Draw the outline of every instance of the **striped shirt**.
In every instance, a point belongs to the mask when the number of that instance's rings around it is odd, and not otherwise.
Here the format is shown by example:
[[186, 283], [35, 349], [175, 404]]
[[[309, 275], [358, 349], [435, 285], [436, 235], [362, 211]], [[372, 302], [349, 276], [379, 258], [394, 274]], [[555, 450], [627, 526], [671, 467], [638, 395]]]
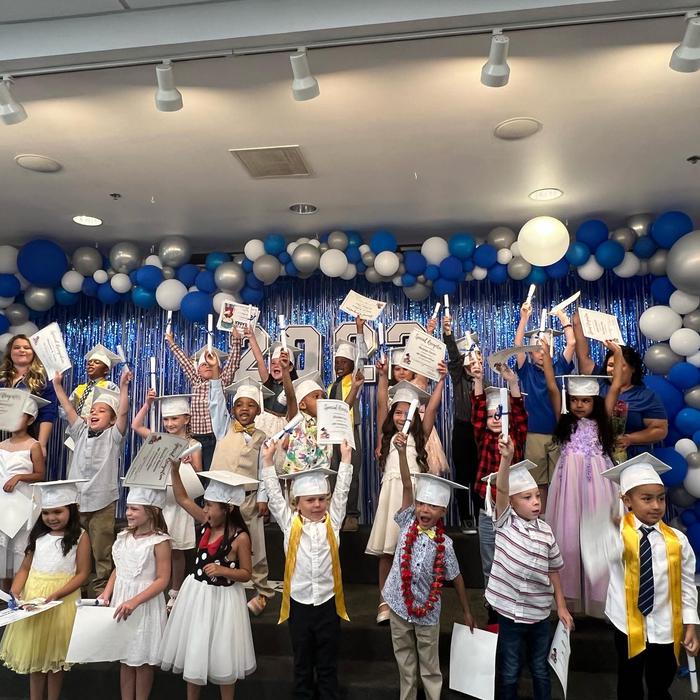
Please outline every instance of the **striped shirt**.
[[553, 590], [548, 573], [563, 568], [563, 561], [550, 526], [540, 519], [529, 521], [518, 516], [509, 505], [495, 521], [495, 553], [485, 596], [491, 607], [504, 616], [518, 623], [535, 623], [547, 618], [552, 608]]

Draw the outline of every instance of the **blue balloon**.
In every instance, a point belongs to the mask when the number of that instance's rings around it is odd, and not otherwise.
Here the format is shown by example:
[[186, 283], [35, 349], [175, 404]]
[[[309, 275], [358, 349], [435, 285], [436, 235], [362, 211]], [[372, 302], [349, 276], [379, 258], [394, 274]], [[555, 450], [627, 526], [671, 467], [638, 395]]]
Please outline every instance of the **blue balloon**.
[[612, 240], [606, 240], [598, 246], [595, 252], [595, 257], [598, 263], [605, 269], [611, 269], [621, 264], [624, 258], [625, 253], [625, 249], [619, 242]]
[[348, 236], [348, 247], [358, 247], [363, 244], [363, 240], [361, 234], [356, 231], [346, 231], [346, 235]]
[[497, 263], [488, 270], [487, 274], [487, 278], [492, 282], [499, 284], [505, 282], [508, 278], [507, 266], [502, 264]]
[[205, 265], [206, 269], [213, 272], [221, 263], [227, 262], [231, 260], [231, 256], [227, 253], [223, 252], [210, 252], [206, 257], [205, 261]]
[[700, 522], [692, 524], [688, 528], [686, 534], [693, 550], [696, 552], [700, 551]]
[[11, 274], [0, 274], [0, 297], [15, 297], [21, 292], [21, 286], [19, 281], [15, 275]]
[[212, 313], [212, 300], [209, 294], [201, 291], [189, 292], [182, 299], [180, 310], [183, 316], [189, 321], [202, 323], [206, 322], [208, 314]]
[[[345, 252], [348, 262], [355, 264], [361, 260], [362, 254], [357, 246], [349, 245]], [[408, 265], [407, 268], [408, 271]]]
[[298, 271], [293, 262], [291, 260], [285, 264], [285, 271], [288, 276], [296, 277], [298, 275]]
[[591, 253], [590, 248], [585, 243], [578, 241], [575, 242], [571, 243], [565, 255], [566, 260], [572, 265], [576, 267], [584, 265], [590, 257]]
[[549, 278], [556, 279], [560, 279], [566, 277], [569, 272], [570, 266], [566, 257], [554, 263], [545, 267], [545, 270]]
[[215, 280], [215, 273], [208, 270], [203, 270], [196, 275], [195, 284], [200, 291], [210, 294], [216, 292], [217, 288]]
[[319, 238], [320, 242], [323, 243], [328, 241], [330, 233], [328, 232], [324, 233], [322, 233]]
[[266, 253], [276, 256], [286, 250], [286, 243], [284, 238], [281, 234], [273, 233], [267, 236], [264, 241], [264, 248]]
[[685, 213], [680, 211], [669, 211], [660, 215], [653, 223], [650, 230], [650, 235], [661, 248], [670, 249], [676, 241], [686, 234], [693, 230], [693, 223], [689, 216]]
[[291, 257], [289, 253], [285, 250], [278, 255], [279, 262], [285, 265], [291, 260]]
[[87, 296], [96, 298], [99, 286], [92, 277], [86, 277], [82, 284], [82, 292]]
[[463, 277], [464, 273], [463, 272], [462, 261], [455, 256], [451, 255], [441, 261], [439, 267], [440, 275], [443, 279], [456, 281]]
[[401, 280], [403, 286], [411, 286], [415, 284], [417, 280], [416, 276], [406, 273], [402, 275]]
[[53, 287], [58, 286], [63, 275], [68, 270], [68, 263], [65, 253], [55, 242], [44, 239], [37, 239], [28, 243], [21, 247], [17, 257], [17, 266], [21, 275], [31, 283], [40, 287]]
[[653, 455], [671, 467], [671, 471], [666, 472], [660, 475], [663, 482], [667, 487], [672, 487], [681, 485], [687, 474], [688, 466], [685, 458], [672, 448], [668, 447], [662, 447], [653, 450]]
[[696, 517], [700, 517], [700, 501], [696, 501], [692, 508], [694, 513]]
[[138, 286], [140, 286], [154, 292], [163, 280], [163, 276], [162, 269], [153, 265], [146, 265], [137, 270], [136, 278]]
[[670, 424], [666, 438], [663, 439], [663, 445], [666, 446], [674, 447], [677, 441], [683, 438], [684, 436], [676, 430], [674, 426]]
[[700, 383], [700, 369], [688, 362], [680, 362], [673, 366], [668, 374], [668, 381], [672, 384], [679, 390], [684, 391], [689, 389]]
[[246, 285], [251, 288], [256, 289], [263, 289], [264, 283], [256, 277], [251, 273], [246, 276]]
[[253, 268], [253, 261], [247, 258], [245, 258], [242, 262], [242, 267], [245, 272], [250, 273], [252, 272]]
[[686, 407], [679, 411], [675, 418], [675, 425], [679, 432], [685, 437], [689, 437], [699, 431], [700, 431], [700, 410], [690, 407]]
[[122, 298], [121, 294], [114, 290], [109, 282], [104, 283], [99, 285], [97, 292], [98, 299], [105, 305], [110, 305], [119, 302]]
[[452, 236], [448, 242], [448, 249], [451, 255], [463, 260], [470, 258], [474, 254], [476, 247], [476, 242], [472, 235], [468, 233], [457, 233]]
[[[63, 306], [71, 306], [77, 303], [80, 299], [80, 293], [71, 293], [59, 286], [54, 289], [54, 297], [57, 304]], [[2, 328], [2, 323], [0, 323], [0, 334], [5, 332]]]
[[128, 273], [129, 278], [132, 283], [132, 285], [137, 285], [137, 270], [133, 270]]
[[692, 435], [692, 439], [696, 446], [700, 446], [700, 430], [698, 430]]
[[680, 518], [682, 523], [687, 527], [693, 525], [698, 522], [698, 518], [693, 508], [688, 508], [681, 513]]
[[[195, 284], [195, 280], [200, 271], [198, 266], [191, 263], [187, 263], [178, 269], [176, 273], [176, 278], [188, 288]], [[147, 309], [151, 307], [143, 307]]]
[[407, 251], [404, 255], [404, 260], [403, 260], [407, 273], [417, 276], [422, 274], [425, 272], [427, 265], [427, 260], [420, 252], [414, 251]]
[[541, 267], [533, 266], [529, 275], [525, 278], [524, 282], [528, 285], [532, 284], [539, 285], [544, 284], [547, 280], [547, 274], [545, 270]]
[[257, 304], [263, 301], [264, 294], [262, 289], [254, 289], [248, 286], [244, 286], [240, 293], [241, 298], [244, 303], [251, 304]]
[[356, 264], [356, 268], [358, 273], [363, 273], [366, 271], [367, 267], [365, 263], [364, 264], [361, 260], [358, 262], [354, 264]]
[[667, 276], [662, 276], [654, 279], [651, 284], [650, 289], [652, 297], [658, 304], [667, 305], [669, 302], [671, 296], [676, 289]]
[[10, 327], [10, 323], [6, 316], [4, 314], [0, 313], [0, 334], [4, 334], [8, 331]]
[[426, 266], [424, 273], [425, 277], [429, 280], [436, 281], [440, 276], [439, 266], [431, 264]]
[[131, 295], [132, 302], [138, 307], [144, 309], [149, 309], [154, 308], [157, 304], [155, 293], [142, 287], [137, 286], [132, 288]]
[[369, 244], [372, 251], [376, 254], [386, 251], [396, 252], [398, 246], [394, 234], [385, 230], [380, 230], [373, 233], [370, 239], [370, 243]]
[[476, 266], [473, 260], [469, 259], [463, 261], [463, 270], [465, 274], [471, 272], [474, 268]]
[[497, 249], [489, 244], [482, 244], [475, 249], [473, 256], [474, 263], [478, 266], [487, 269], [497, 263]]
[[657, 394], [663, 405], [669, 417], [675, 416], [685, 405], [683, 395], [676, 387], [663, 377], [656, 375], [649, 375], [644, 378], [644, 382], [645, 386]]
[[603, 221], [596, 219], [590, 219], [582, 223], [577, 230], [575, 237], [576, 241], [586, 244], [590, 250], [596, 250], [598, 246], [608, 239], [609, 235], [609, 230], [607, 226]]
[[633, 251], [636, 256], [641, 259], [648, 259], [655, 253], [658, 247], [655, 241], [650, 236], [644, 236], [639, 238], [638, 238], [633, 247]]
[[433, 293], [441, 297], [445, 294], [451, 295], [457, 292], [457, 284], [453, 280], [449, 280], [441, 278], [438, 278], [433, 285]]

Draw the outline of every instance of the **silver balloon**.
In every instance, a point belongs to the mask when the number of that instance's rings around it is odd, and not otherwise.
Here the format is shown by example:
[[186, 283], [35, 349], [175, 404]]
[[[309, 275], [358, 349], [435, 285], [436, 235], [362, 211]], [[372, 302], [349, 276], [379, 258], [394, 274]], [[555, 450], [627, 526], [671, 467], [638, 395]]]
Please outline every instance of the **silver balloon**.
[[700, 295], [700, 258], [700, 231], [695, 231], [682, 237], [673, 245], [668, 254], [667, 263], [667, 274], [671, 282], [679, 289], [690, 294]]
[[321, 243], [319, 247], [319, 249], [321, 252], [322, 253], [327, 251], [328, 249], [329, 251], [329, 247], [328, 243]]
[[365, 277], [370, 283], [377, 284], [383, 281], [382, 276], [378, 273], [374, 267], [368, 267], [365, 272]]
[[622, 227], [614, 230], [610, 235], [610, 239], [621, 244], [626, 251], [631, 251], [637, 239], [637, 234], [630, 228]]
[[114, 245], [111, 249], [109, 255], [109, 260], [112, 268], [118, 272], [127, 273], [131, 272], [139, 266], [141, 258], [141, 254], [138, 246], [134, 243], [126, 241]]
[[167, 265], [162, 268], [162, 272], [164, 279], [171, 279], [175, 277], [175, 271], [172, 266], [168, 266]]
[[24, 293], [24, 299], [26, 306], [35, 311], [41, 312], [46, 311], [54, 306], [55, 302], [54, 293], [52, 288], [45, 288], [30, 286]]
[[347, 250], [348, 242], [348, 237], [346, 233], [342, 231], [334, 231], [329, 234], [328, 241], [328, 246], [332, 249], [337, 249], [343, 251]]
[[28, 310], [23, 304], [13, 303], [5, 308], [4, 313], [8, 320], [11, 326], [17, 326], [26, 323], [29, 318], [29, 314]]
[[696, 469], [700, 468], [700, 452], [690, 453], [686, 458], [687, 463], [689, 469]]
[[242, 264], [245, 258], [245, 254], [238, 254], [233, 257], [233, 262], [240, 265]]
[[222, 291], [237, 292], [241, 290], [245, 284], [246, 275], [241, 266], [235, 262], [229, 261], [221, 264], [217, 267], [214, 274], [217, 287]]
[[159, 243], [158, 250], [158, 256], [163, 264], [173, 267], [179, 267], [190, 261], [191, 255], [191, 247], [189, 241], [181, 236], [168, 236]]
[[103, 261], [101, 253], [95, 248], [84, 246], [77, 249], [72, 256], [71, 261], [73, 268], [85, 277], [91, 277], [97, 270], [102, 268]]
[[654, 275], [659, 276], [666, 275], [668, 255], [668, 251], [662, 249], [656, 251], [649, 259], [649, 272]]
[[296, 247], [292, 255], [292, 262], [300, 273], [305, 275], [313, 273], [317, 269], [319, 265], [321, 254], [320, 249], [309, 243], [304, 243]]
[[700, 309], [690, 312], [683, 317], [683, 326], [690, 329], [700, 332]]
[[373, 266], [376, 255], [371, 250], [362, 254], [362, 262], [368, 267]]
[[490, 231], [487, 237], [487, 242], [497, 249], [508, 248], [515, 242], [517, 237], [516, 233], [509, 228], [504, 226], [498, 226]]
[[693, 387], [686, 392], [684, 396], [685, 402], [688, 406], [700, 410], [700, 385]]
[[644, 236], [648, 235], [653, 219], [652, 215], [648, 214], [637, 214], [630, 217], [626, 222], [628, 227], [634, 231], [637, 236]]
[[269, 285], [275, 282], [278, 278], [280, 274], [281, 268], [279, 260], [275, 256], [268, 254], [264, 254], [256, 259], [253, 264], [253, 272], [256, 278], [260, 280], [264, 285]]
[[683, 360], [683, 358], [672, 351], [670, 347], [667, 343], [658, 343], [649, 347], [644, 356], [644, 364], [653, 373], [662, 375], [666, 375], [675, 364]]
[[696, 499], [683, 488], [683, 486], [677, 486], [669, 489], [669, 497], [672, 503], [678, 507], [685, 508], [692, 506], [695, 502]]
[[417, 283], [409, 287], [404, 287], [404, 293], [406, 297], [414, 301], [421, 301], [427, 299], [429, 296], [431, 291], [429, 287], [421, 283]]
[[508, 275], [515, 280], [523, 280], [529, 275], [532, 269], [532, 265], [523, 258], [521, 257], [514, 257], [508, 264]]

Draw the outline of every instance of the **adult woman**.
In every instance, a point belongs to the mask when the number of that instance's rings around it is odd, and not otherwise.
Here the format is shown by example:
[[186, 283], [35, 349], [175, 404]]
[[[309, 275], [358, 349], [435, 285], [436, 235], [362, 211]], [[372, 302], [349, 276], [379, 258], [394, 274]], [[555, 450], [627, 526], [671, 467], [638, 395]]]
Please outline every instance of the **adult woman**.
[[36, 356], [28, 338], [20, 334], [12, 337], [7, 343], [6, 350], [0, 365], [0, 387], [23, 389], [50, 402], [41, 408], [30, 432], [39, 442], [45, 457], [52, 429], [58, 413], [56, 395], [52, 384], [48, 381], [44, 367]]

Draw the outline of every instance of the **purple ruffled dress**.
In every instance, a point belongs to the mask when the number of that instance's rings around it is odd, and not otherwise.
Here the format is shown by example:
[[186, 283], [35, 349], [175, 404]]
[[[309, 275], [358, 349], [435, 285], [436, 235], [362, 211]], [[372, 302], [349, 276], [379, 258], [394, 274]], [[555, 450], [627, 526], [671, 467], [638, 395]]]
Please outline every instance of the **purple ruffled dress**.
[[568, 443], [562, 446], [561, 455], [556, 465], [548, 493], [545, 519], [552, 529], [563, 558], [564, 566], [560, 573], [563, 592], [572, 612], [603, 618], [608, 582], [606, 577], [593, 582], [586, 576], [581, 559], [580, 524], [582, 517], [604, 508], [609, 511], [619, 499], [618, 491], [612, 481], [600, 476], [602, 472], [613, 466], [612, 461], [604, 453], [598, 438], [597, 422], [581, 417]]

